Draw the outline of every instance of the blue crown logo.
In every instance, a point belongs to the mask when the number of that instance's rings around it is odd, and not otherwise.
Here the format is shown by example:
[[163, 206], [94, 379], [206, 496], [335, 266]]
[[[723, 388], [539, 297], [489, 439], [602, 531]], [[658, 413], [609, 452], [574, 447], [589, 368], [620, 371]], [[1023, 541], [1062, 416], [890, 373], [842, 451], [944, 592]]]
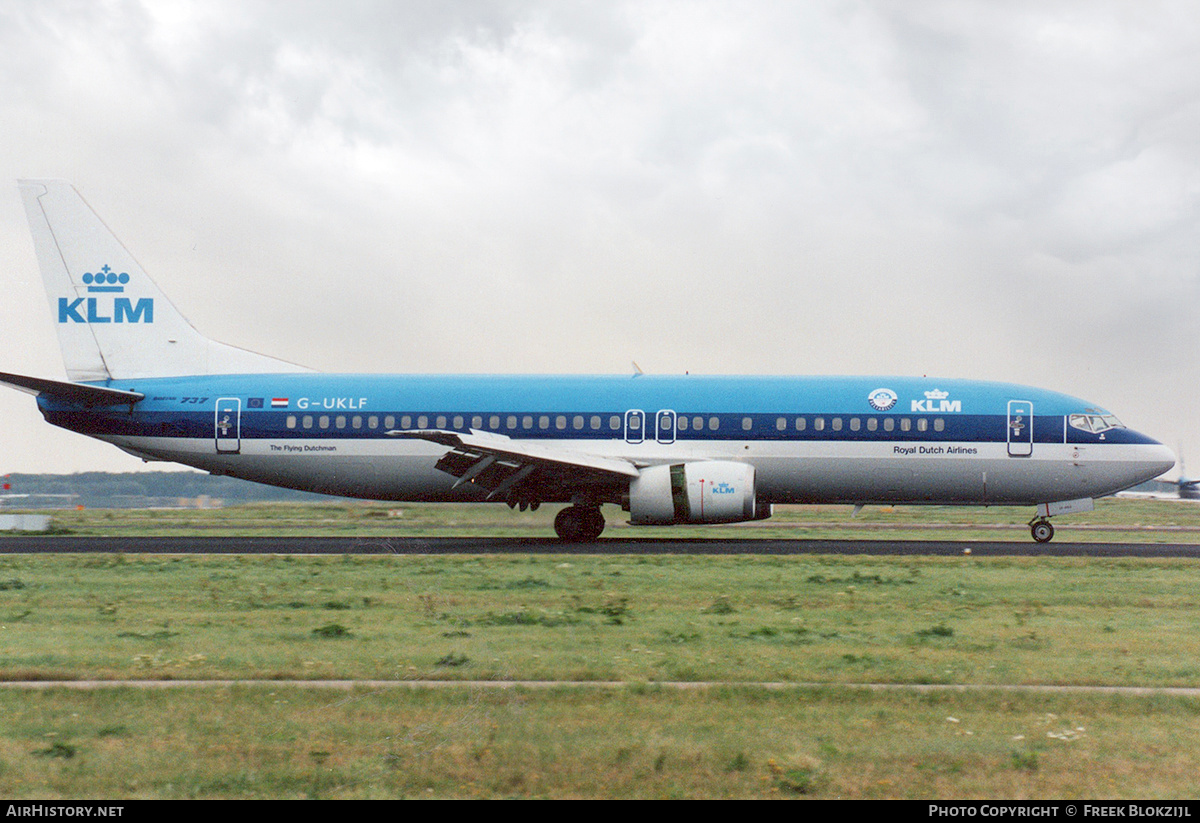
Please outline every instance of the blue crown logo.
[[87, 272], [82, 275], [82, 281], [87, 287], [88, 293], [105, 292], [110, 293], [114, 292], [119, 293], [124, 292], [124, 285], [128, 283], [131, 278], [127, 272], [115, 273], [107, 263], [96, 273]]

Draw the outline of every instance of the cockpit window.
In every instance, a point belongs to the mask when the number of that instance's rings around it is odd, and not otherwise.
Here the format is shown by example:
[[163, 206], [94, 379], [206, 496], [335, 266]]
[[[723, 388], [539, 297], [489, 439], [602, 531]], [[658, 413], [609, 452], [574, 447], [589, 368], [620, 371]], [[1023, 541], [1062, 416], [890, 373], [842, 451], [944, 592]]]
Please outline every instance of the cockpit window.
[[1069, 416], [1069, 422], [1071, 426], [1082, 430], [1094, 433], [1100, 433], [1113, 429], [1126, 428], [1113, 414], [1074, 414]]

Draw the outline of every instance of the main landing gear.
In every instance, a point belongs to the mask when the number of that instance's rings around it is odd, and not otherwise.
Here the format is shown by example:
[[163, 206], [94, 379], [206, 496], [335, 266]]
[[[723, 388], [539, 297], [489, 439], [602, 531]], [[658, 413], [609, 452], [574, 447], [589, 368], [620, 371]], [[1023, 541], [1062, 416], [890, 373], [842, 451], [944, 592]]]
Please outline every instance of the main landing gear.
[[605, 527], [605, 520], [598, 505], [571, 505], [559, 512], [555, 518], [554, 525], [555, 532], [561, 540], [571, 542], [590, 542], [597, 539]]
[[1054, 529], [1048, 518], [1044, 517], [1035, 517], [1029, 524], [1031, 531], [1032, 538], [1039, 543], [1048, 543], [1053, 537], [1054, 533]]

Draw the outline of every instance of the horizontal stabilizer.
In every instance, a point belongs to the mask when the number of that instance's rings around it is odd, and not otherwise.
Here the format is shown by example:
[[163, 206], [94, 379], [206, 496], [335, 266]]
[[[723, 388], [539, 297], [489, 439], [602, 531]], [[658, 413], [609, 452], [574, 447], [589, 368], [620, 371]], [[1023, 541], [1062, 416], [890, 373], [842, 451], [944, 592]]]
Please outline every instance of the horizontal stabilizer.
[[145, 395], [138, 392], [128, 391], [19, 375], [0, 372], [0, 384], [4, 384], [33, 395], [51, 397], [62, 401], [87, 407], [125, 405], [131, 405], [143, 399]]

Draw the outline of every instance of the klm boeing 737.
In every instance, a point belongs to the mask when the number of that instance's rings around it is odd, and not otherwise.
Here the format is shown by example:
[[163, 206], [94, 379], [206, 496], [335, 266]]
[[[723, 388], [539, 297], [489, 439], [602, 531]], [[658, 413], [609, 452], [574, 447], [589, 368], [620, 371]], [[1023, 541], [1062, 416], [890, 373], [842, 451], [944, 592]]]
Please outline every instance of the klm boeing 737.
[[0, 382], [33, 394], [48, 423], [99, 439], [147, 460], [178, 462], [216, 474], [333, 495], [392, 501], [497, 501], [533, 510], [542, 504], [567, 504], [555, 518], [555, 531], [564, 541], [595, 540], [604, 528], [603, 504], [621, 506], [633, 524], [730, 523], [768, 518], [775, 503], [1019, 505], [1037, 507], [1029, 526], [1035, 541], [1052, 539], [1050, 516], [1092, 509], [1094, 500], [1158, 476], [1175, 465], [1171, 451], [1091, 402], [1026, 386], [924, 377], [464, 376], [325, 374], [209, 340], [188, 323], [70, 184], [32, 179], [19, 183], [70, 382], [0, 373]]

